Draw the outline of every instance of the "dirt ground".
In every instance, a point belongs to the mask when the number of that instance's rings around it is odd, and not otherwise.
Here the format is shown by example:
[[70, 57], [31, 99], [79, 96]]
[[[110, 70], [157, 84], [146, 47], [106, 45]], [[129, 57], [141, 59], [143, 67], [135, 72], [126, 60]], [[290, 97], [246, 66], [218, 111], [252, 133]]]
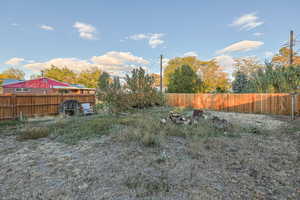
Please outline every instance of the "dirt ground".
[[49, 138], [19, 142], [13, 134], [1, 134], [0, 139], [0, 200], [40, 199], [67, 200], [81, 200], [85, 199], [98, 200], [123, 200], [150, 199], [161, 200], [236, 199], [300, 199], [300, 119], [290, 122], [288, 117], [278, 117], [262, 115], [212, 112], [212, 114], [238, 125], [249, 128], [244, 130], [263, 129], [264, 133], [250, 133], [246, 131], [239, 137], [213, 137], [193, 142], [181, 137], [168, 137], [160, 147], [146, 147], [135, 142], [124, 143], [114, 140], [113, 134], [92, 140], [83, 140], [75, 145], [69, 145], [57, 142]]

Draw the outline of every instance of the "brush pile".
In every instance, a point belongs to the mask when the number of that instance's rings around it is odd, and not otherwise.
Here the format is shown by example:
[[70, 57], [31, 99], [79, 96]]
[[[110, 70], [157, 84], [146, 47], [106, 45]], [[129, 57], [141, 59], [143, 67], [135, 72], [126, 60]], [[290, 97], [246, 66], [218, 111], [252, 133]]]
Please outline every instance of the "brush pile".
[[167, 123], [169, 121], [176, 124], [182, 124], [187, 125], [198, 124], [200, 120], [204, 120], [209, 122], [212, 123], [215, 128], [225, 131], [227, 131], [232, 128], [232, 124], [226, 120], [224, 119], [220, 119], [219, 117], [215, 116], [208, 112], [206, 112], [202, 110], [194, 109], [193, 112], [192, 116], [189, 116], [185, 115], [182, 113], [174, 111], [170, 111], [168, 115], [168, 118], [164, 118], [159, 121], [163, 124]]

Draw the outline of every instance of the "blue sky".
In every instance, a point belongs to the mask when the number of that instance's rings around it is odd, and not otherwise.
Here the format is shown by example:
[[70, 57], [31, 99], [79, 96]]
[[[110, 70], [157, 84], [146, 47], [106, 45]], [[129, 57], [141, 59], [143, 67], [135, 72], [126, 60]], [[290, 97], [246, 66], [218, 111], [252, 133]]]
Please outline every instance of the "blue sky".
[[257, 56], [262, 60], [276, 52], [287, 39], [289, 34], [289, 30], [295, 30], [296, 36], [300, 36], [300, 0], [277, 1], [273, 0], [243, 0], [228, 0], [224, 1], [210, 0], [203, 1], [195, 0], [166, 0], [162, 1], [130, 0], [123, 1], [111, 0], [92, 0], [86, 1], [62, 0], [1, 0], [0, 5], [0, 52], [0, 72], [12, 66], [25, 70], [29, 75], [53, 64], [60, 66], [67, 66], [75, 70], [80, 71], [90, 67], [99, 67], [112, 73], [119, 74], [127, 71], [136, 66], [141, 65], [149, 68], [150, 72], [159, 72], [158, 58], [161, 53], [166, 58], [187, 55], [196, 55], [202, 60], [216, 58], [224, 67], [226, 71], [230, 71], [232, 63], [232, 58], [246, 56]]

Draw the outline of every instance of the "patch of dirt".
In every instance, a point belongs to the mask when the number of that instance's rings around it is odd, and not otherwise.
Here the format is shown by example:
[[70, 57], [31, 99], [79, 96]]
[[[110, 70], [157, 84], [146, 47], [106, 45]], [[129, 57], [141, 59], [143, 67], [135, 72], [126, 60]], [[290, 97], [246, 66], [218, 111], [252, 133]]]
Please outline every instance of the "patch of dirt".
[[277, 116], [267, 115], [255, 114], [235, 113], [225, 112], [209, 111], [205, 111], [207, 112], [218, 117], [222, 119], [225, 119], [234, 124], [240, 125], [244, 127], [255, 127], [262, 128], [266, 130], [276, 130], [290, 126], [290, 118], [287, 116]]
[[172, 200], [225, 199], [300, 199], [300, 170], [299, 143], [300, 133], [279, 133], [275, 131], [289, 126], [289, 121], [273, 118], [268, 116], [230, 113], [212, 112], [212, 114], [236, 124], [263, 127], [275, 133], [267, 136], [245, 133], [240, 137], [235, 138], [223, 137], [215, 137], [194, 141], [178, 137], [168, 137], [160, 147], [148, 148], [134, 142], [128, 143], [117, 142], [110, 136], [104, 136], [95, 140], [83, 141], [76, 145], [67, 145], [48, 139], [29, 140], [22, 142], [16, 141], [15, 136], [0, 136], [0, 199], [6, 200], [11, 199], [32, 199], [79, 200], [83, 199], [96, 200], [120, 200], [151, 199]]

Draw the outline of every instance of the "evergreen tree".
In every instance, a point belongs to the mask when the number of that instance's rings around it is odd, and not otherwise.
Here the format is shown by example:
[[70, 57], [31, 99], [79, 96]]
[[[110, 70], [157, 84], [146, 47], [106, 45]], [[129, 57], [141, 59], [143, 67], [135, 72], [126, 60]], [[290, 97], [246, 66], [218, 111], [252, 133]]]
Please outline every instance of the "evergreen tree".
[[110, 85], [110, 75], [106, 72], [104, 72], [100, 75], [98, 83], [98, 87], [100, 90], [104, 90], [104, 91], [108, 89]]
[[121, 85], [120, 80], [118, 76], [117, 76], [113, 78], [113, 83], [111, 85], [112, 88], [117, 89], [121, 89]]
[[181, 67], [177, 68], [173, 74], [171, 74], [170, 79], [168, 86], [168, 92], [173, 93], [195, 93], [200, 91], [202, 87], [202, 82], [201, 80], [193, 69], [188, 65], [182, 65]]
[[235, 78], [232, 84], [232, 88], [234, 93], [242, 93], [247, 92], [248, 86], [248, 80], [246, 74], [241, 71], [238, 71], [234, 74]]
[[153, 89], [154, 78], [150, 75], [148, 73], [147, 75], [145, 71], [142, 67], [138, 67], [140, 68], [134, 69], [131, 71], [131, 75], [126, 74], [125, 80], [126, 82], [126, 86], [131, 92], [136, 93], [140, 93], [152, 91]]

